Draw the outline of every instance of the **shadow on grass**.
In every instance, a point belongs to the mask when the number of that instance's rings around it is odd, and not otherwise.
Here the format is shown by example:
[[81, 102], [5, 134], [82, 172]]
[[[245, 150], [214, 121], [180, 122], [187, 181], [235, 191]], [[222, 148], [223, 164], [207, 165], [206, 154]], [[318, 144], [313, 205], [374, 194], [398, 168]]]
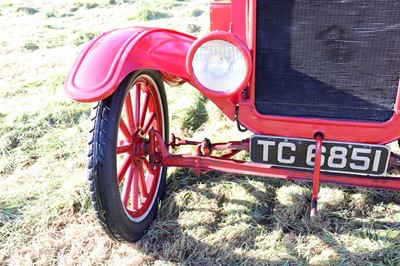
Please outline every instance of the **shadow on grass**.
[[[179, 169], [169, 176], [167, 196], [161, 207], [159, 217], [147, 234], [137, 245], [154, 260], [162, 260], [187, 265], [308, 265], [312, 264], [335, 265], [367, 265], [378, 263], [385, 265], [398, 265], [400, 257], [399, 223], [390, 219], [386, 220], [383, 212], [377, 217], [369, 219], [370, 211], [361, 212], [351, 214], [351, 193], [360, 193], [356, 190], [348, 189], [344, 203], [321, 211], [320, 219], [310, 220], [309, 215], [309, 204], [311, 196], [310, 185], [305, 183], [268, 179], [260, 177], [234, 176], [218, 173], [209, 173], [196, 178], [191, 170]], [[365, 198], [376, 200], [380, 198], [378, 193], [361, 190]], [[295, 200], [291, 206], [283, 204], [281, 198], [288, 196]], [[376, 202], [367, 200], [366, 204], [358, 208], [371, 208]], [[277, 195], [287, 191], [293, 188], [290, 195]], [[384, 197], [389, 199], [399, 194], [394, 193]], [[389, 205], [394, 203], [387, 201]]]
[[0, 227], [1, 227], [10, 222], [16, 221], [16, 220], [20, 219], [22, 215], [18, 207], [12, 206], [8, 206], [2, 205], [0, 202]]

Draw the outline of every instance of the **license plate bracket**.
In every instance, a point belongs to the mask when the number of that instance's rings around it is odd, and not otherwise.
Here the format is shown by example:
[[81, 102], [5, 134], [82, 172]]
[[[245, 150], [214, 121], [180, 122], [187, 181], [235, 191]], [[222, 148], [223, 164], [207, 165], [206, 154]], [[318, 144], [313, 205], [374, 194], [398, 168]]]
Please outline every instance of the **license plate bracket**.
[[[328, 141], [322, 141], [321, 172], [327, 172], [364, 175], [373, 176], [382, 176], [386, 175], [390, 153], [390, 149], [384, 145]], [[250, 160], [255, 163], [267, 164], [274, 166], [302, 169], [308, 169], [312, 170], [314, 168], [315, 150], [315, 140], [261, 135], [253, 135], [250, 139]]]

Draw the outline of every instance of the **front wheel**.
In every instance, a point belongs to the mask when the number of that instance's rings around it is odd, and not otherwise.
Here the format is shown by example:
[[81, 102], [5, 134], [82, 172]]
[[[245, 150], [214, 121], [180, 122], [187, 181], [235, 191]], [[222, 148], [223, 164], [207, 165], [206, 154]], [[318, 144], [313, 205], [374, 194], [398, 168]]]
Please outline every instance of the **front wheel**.
[[166, 167], [151, 166], [146, 151], [146, 144], [149, 138], [148, 133], [151, 128], [158, 131], [165, 140], [168, 135], [168, 115], [165, 91], [162, 80], [158, 72], [150, 70], [140, 70], [125, 78], [113, 94], [100, 102], [93, 108], [92, 114], [93, 126], [90, 132], [89, 145], [88, 177], [91, 202], [98, 220], [108, 234], [113, 238], [119, 241], [135, 242], [143, 236], [158, 213], [158, 206], [165, 189]]

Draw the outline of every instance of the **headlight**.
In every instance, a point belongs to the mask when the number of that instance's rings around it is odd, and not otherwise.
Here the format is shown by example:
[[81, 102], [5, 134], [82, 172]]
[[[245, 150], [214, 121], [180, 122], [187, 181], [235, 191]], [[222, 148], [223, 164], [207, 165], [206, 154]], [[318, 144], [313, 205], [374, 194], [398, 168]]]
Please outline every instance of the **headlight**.
[[193, 82], [207, 94], [211, 94], [215, 96], [224, 96], [231, 95], [243, 88], [248, 81], [250, 74], [250, 57], [248, 49], [244, 43], [237, 37], [226, 32], [213, 32], [196, 41], [189, 51], [187, 59], [187, 69]]

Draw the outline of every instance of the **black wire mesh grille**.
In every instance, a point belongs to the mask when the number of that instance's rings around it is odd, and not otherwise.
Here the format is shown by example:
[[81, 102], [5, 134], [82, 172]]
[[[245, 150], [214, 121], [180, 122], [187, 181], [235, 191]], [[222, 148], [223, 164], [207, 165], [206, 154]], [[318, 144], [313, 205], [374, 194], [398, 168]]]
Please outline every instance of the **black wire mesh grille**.
[[256, 73], [256, 97], [255, 104], [258, 111], [263, 114], [363, 121], [387, 121], [392, 115], [399, 81], [400, 59], [400, 1], [374, 0], [367, 1], [356, 0], [257, 0]]

